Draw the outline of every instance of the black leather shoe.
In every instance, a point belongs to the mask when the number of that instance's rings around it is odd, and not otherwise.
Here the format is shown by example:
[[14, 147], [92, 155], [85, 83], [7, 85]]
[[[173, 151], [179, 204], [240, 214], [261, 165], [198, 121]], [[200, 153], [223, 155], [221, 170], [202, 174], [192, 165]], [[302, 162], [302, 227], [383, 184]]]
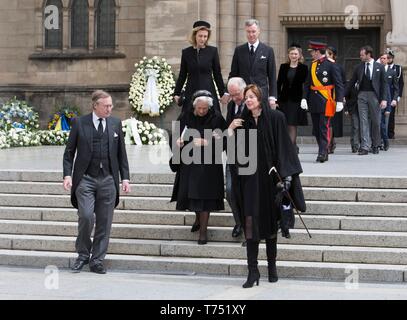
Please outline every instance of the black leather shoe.
[[197, 243], [199, 244], [197, 245], [203, 245], [207, 244], [207, 239], [201, 240], [200, 238]]
[[78, 258], [75, 262], [71, 269], [74, 273], [79, 273], [85, 265], [89, 263], [89, 260], [85, 260], [81, 259]]
[[368, 151], [364, 149], [360, 149], [358, 154], [361, 155], [368, 155], [369, 152]]
[[359, 149], [358, 147], [352, 147], [352, 153], [356, 153], [360, 150]]
[[372, 153], [375, 154], [379, 154], [379, 148], [377, 147], [373, 147], [372, 149]]
[[316, 162], [324, 163], [324, 162], [328, 161], [328, 154], [324, 155], [320, 155], [322, 154], [318, 155], [317, 160], [316, 158]]
[[235, 237], [239, 237], [242, 233], [242, 226], [240, 225], [235, 225], [235, 226], [232, 232], [232, 237], [237, 238]]
[[100, 263], [90, 266], [90, 271], [95, 273], [102, 274], [106, 274], [106, 270], [102, 263]]
[[199, 230], [200, 228], [200, 224], [196, 224], [194, 223], [191, 228], [191, 232], [195, 232]]
[[390, 150], [389, 149], [389, 143], [390, 142], [386, 141], [385, 140], [383, 150], [386, 151]]

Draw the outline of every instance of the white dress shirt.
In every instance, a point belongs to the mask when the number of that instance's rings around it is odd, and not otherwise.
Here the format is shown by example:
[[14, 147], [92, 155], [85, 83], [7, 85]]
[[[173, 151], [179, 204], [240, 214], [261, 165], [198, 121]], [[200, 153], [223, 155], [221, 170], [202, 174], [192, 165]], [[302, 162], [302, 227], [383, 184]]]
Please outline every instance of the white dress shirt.
[[[96, 130], [97, 131], [98, 131], [99, 121], [100, 118], [93, 112], [92, 115], [93, 123]], [[103, 132], [105, 131], [106, 127], [106, 120], [105, 118], [101, 118], [104, 120], [102, 120]]]

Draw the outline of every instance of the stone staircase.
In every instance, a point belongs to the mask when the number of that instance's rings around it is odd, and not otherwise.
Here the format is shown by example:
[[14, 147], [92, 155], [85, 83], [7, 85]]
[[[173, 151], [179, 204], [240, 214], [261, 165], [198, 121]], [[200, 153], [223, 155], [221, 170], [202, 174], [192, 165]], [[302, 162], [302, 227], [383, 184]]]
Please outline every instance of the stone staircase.
[[[278, 271], [281, 278], [304, 278], [330, 280], [344, 280], [357, 270], [360, 281], [407, 282], [407, 178], [337, 177], [303, 176], [302, 180], [309, 210], [302, 217], [313, 235], [310, 240], [298, 218], [290, 240], [279, 237], [278, 254]], [[228, 205], [224, 213], [211, 213], [208, 244], [204, 246], [196, 245], [197, 235], [190, 232], [195, 213], [175, 211], [175, 204], [169, 203], [174, 175], [170, 174], [132, 174], [132, 193], [122, 197], [114, 217], [109, 253], [106, 258], [106, 266], [111, 269], [180, 274], [205, 274], [229, 276], [246, 276], [245, 248], [241, 246], [242, 239], [232, 239], [231, 233], [234, 222]], [[71, 206], [69, 196], [62, 188], [60, 172], [30, 171], [0, 171], [0, 265], [40, 267], [55, 265], [61, 268], [68, 268], [76, 258], [74, 248], [77, 230], [77, 213]], [[265, 247], [261, 244], [259, 256], [260, 271], [265, 278], [267, 271]]]

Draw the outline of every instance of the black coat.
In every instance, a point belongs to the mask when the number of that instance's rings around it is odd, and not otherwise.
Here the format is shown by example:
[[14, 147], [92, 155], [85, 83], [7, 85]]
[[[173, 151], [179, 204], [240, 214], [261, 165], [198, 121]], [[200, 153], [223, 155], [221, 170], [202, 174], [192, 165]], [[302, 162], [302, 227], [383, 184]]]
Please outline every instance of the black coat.
[[[343, 102], [344, 92], [344, 87], [341, 72], [339, 68], [335, 66], [335, 64], [324, 57], [318, 61], [316, 73], [318, 79], [322, 84], [324, 86], [335, 85], [335, 101], [339, 102]], [[317, 91], [312, 90], [311, 87], [313, 84], [312, 78], [311, 69], [310, 70], [304, 88], [303, 98], [307, 100], [310, 112], [313, 113], [325, 113], [327, 99], [323, 96]]]
[[247, 84], [255, 84], [261, 88], [263, 96], [263, 101], [266, 102], [269, 96], [273, 96], [277, 98], [276, 71], [275, 57], [273, 49], [265, 44], [260, 42], [255, 52], [254, 63], [250, 68], [250, 53], [248, 43], [246, 43], [237, 47], [234, 52], [229, 78], [234, 77], [240, 77], [244, 79]]
[[300, 102], [303, 96], [303, 87], [308, 75], [308, 67], [303, 64], [299, 64], [297, 68], [294, 80], [290, 86], [287, 76], [287, 74], [290, 69], [290, 63], [285, 63], [280, 66], [278, 78], [277, 83], [277, 97], [279, 102], [285, 102], [289, 100], [295, 102]]
[[185, 112], [192, 108], [191, 102], [191, 98], [194, 93], [199, 90], [209, 90], [214, 98], [214, 108], [219, 111], [220, 111], [219, 103], [214, 83], [214, 80], [220, 96], [222, 97], [225, 91], [225, 87], [222, 76], [218, 52], [217, 48], [212, 46], [207, 46], [199, 50], [199, 61], [198, 58], [198, 51], [193, 47], [191, 46], [182, 50], [182, 55], [179, 75], [174, 92], [174, 94], [179, 96], [186, 81], [187, 81], [185, 92], [185, 101], [183, 105], [182, 112]]
[[[92, 113], [73, 120], [69, 138], [65, 150], [63, 158], [63, 172], [64, 176], [72, 176], [72, 168], [73, 170], [73, 185], [71, 191], [71, 202], [74, 207], [78, 208], [75, 192], [90, 163], [92, 155], [92, 144], [94, 128]], [[108, 135], [108, 143], [109, 157], [112, 174], [117, 192], [115, 207], [119, 202], [119, 172], [122, 180], [130, 180], [129, 169], [121, 121], [119, 118], [108, 117], [106, 120], [106, 128]]]
[[[191, 148], [189, 154], [191, 158], [197, 152], [201, 154], [200, 163], [196, 163], [186, 164], [181, 161], [180, 167], [176, 174], [171, 201], [177, 201], [178, 198], [183, 199], [224, 199], [224, 178], [222, 160], [221, 162], [223, 146], [219, 153], [214, 152], [215, 149], [214, 138], [208, 142], [210, 142], [208, 146], [204, 147], [196, 147], [191, 144], [193, 139], [189, 138], [185, 143], [181, 150], [176, 150], [177, 146], [173, 146], [173, 152], [186, 152], [184, 148]], [[201, 138], [204, 138], [204, 130], [209, 129], [214, 130], [219, 129], [223, 132], [226, 127], [225, 121], [222, 115], [216, 111], [212, 109], [206, 116], [200, 117], [193, 114], [192, 110], [182, 116], [180, 120], [181, 124], [181, 133], [186, 125], [188, 129], [195, 129], [199, 131]], [[212, 147], [212, 164], [205, 164], [203, 161], [204, 154]], [[179, 194], [180, 190], [186, 191], [187, 195]], [[216, 164], [215, 159], [218, 161]]]
[[[388, 93], [384, 66], [379, 63], [374, 62], [373, 68], [372, 81], [372, 85], [377, 98], [379, 102], [388, 100]], [[345, 96], [347, 96], [352, 87], [356, 85], [357, 90], [359, 93], [359, 87], [362, 82], [365, 70], [365, 63], [362, 62], [355, 67], [351, 80], [347, 84], [345, 92]]]
[[399, 97], [401, 98], [403, 95], [404, 83], [403, 70], [401, 66], [399, 65], [394, 64], [392, 67], [392, 69], [396, 71], [397, 79], [398, 77], [399, 91]]
[[279, 111], [275, 111], [268, 108], [264, 108], [256, 126], [256, 124], [250, 112], [247, 116], [242, 129], [236, 131], [243, 130], [245, 137], [245, 151], [249, 150], [249, 130], [253, 129], [257, 129], [257, 156], [252, 158], [256, 163], [256, 171], [252, 174], [245, 174], [241, 171], [242, 167], [247, 167], [247, 164], [239, 163], [239, 179], [234, 187], [238, 189], [239, 198], [237, 202], [241, 207], [242, 216], [240, 221], [245, 221], [245, 217], [252, 216], [252, 227], [253, 239], [258, 240], [268, 238], [277, 233], [280, 216], [280, 211], [275, 202], [277, 193], [276, 183], [279, 181], [275, 173], [269, 174], [271, 168], [275, 167], [282, 178], [289, 176], [293, 176], [293, 183], [290, 192], [295, 199], [296, 205], [301, 211], [305, 211], [306, 207], [299, 176], [302, 172], [302, 168], [297, 154], [293, 145], [289, 137], [286, 123], [284, 115]]

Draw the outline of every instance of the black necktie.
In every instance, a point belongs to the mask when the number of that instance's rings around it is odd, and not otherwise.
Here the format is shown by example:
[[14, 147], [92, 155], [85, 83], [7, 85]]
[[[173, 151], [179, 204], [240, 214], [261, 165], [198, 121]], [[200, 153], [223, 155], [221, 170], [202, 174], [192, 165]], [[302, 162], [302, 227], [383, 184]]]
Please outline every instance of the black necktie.
[[368, 63], [370, 62], [366, 63], [366, 73], [365, 71], [366, 76], [370, 81], [371, 79], [371, 75], [369, 65], [370, 67], [370, 63]]
[[250, 48], [250, 55], [253, 56], [254, 54], [254, 45], [251, 45]]
[[99, 119], [98, 131], [99, 135], [103, 135], [103, 126], [102, 121], [103, 123], [103, 118], [99, 118], [98, 121]]
[[254, 62], [254, 55], [255, 57], [254, 52], [254, 46], [252, 45], [250, 45], [250, 57], [249, 55], [250, 66], [252, 66]]

